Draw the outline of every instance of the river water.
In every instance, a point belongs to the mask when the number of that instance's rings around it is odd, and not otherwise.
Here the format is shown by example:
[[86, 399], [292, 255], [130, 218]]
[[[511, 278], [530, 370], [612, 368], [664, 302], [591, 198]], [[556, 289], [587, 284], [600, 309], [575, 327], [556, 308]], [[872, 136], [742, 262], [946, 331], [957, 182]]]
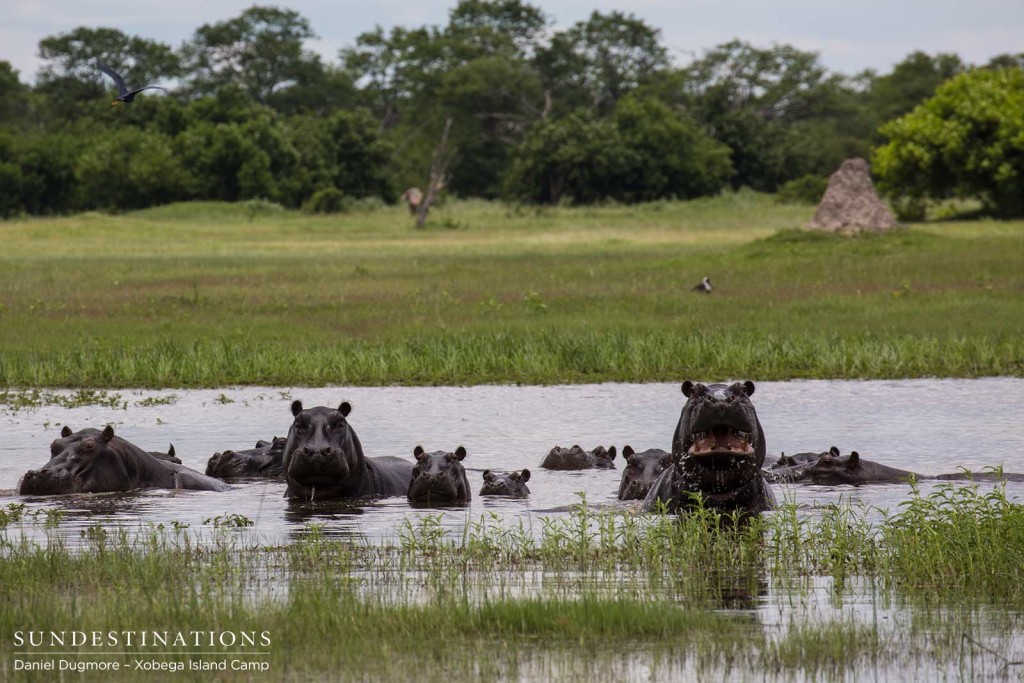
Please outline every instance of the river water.
[[[75, 538], [82, 527], [98, 522], [133, 526], [177, 522], [196, 529], [219, 515], [242, 514], [255, 523], [250, 532], [264, 542], [284, 542], [312, 522], [324, 525], [327, 534], [376, 540], [393, 537], [400, 522], [439, 514], [443, 525], [457, 534], [465, 524], [493, 512], [500, 524], [519, 525], [540, 532], [544, 515], [564, 514], [564, 507], [582, 500], [601, 506], [626, 505], [616, 500], [622, 461], [615, 470], [546, 471], [537, 467], [553, 445], [607, 446], [668, 449], [684, 398], [678, 384], [648, 383], [553, 386], [238, 388], [206, 390], [119, 391], [117, 405], [91, 405], [69, 408], [53, 404], [22, 410], [0, 405], [0, 507], [19, 502], [37, 509], [61, 508], [66, 514], [60, 527]], [[349, 418], [368, 456], [392, 455], [410, 458], [416, 444], [429, 451], [466, 446], [465, 464], [474, 493], [479, 490], [483, 470], [531, 469], [530, 498], [521, 500], [474, 497], [469, 507], [412, 510], [403, 497], [353, 505], [295, 505], [283, 499], [283, 482], [245, 482], [224, 493], [155, 490], [129, 494], [26, 498], [15, 494], [24, 471], [42, 466], [49, 457], [49, 444], [66, 424], [74, 430], [113, 424], [118, 434], [147, 450], [165, 450], [171, 442], [184, 464], [201, 471], [213, 452], [254, 447], [256, 440], [286, 435], [291, 422], [290, 403], [299, 398], [306, 407], [350, 402], [354, 408]], [[1000, 465], [1007, 471], [1024, 472], [1024, 379], [987, 378], [970, 380], [822, 381], [767, 382], [758, 384], [753, 399], [766, 434], [769, 462], [781, 452], [824, 451], [835, 444], [844, 454], [856, 449], [863, 457], [927, 475]], [[812, 510], [824, 504], [847, 502], [892, 511], [909, 496], [909, 485], [817, 486], [776, 485], [777, 498], [793, 500]], [[1007, 494], [1024, 499], [1023, 483], [1008, 483]]]

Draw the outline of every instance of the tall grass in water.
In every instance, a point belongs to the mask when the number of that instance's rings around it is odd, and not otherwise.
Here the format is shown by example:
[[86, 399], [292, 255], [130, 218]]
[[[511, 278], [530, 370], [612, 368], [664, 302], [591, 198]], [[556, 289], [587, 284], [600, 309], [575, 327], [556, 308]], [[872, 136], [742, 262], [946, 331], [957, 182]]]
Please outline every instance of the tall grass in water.
[[[917, 490], [903, 509], [870, 523], [865, 510], [842, 506], [806, 514], [791, 505], [737, 527], [704, 510], [683, 518], [592, 510], [581, 504], [565, 516], [549, 517], [537, 534], [484, 516], [461, 533], [448, 532], [430, 515], [401, 526], [395, 538], [376, 545], [331, 538], [315, 525], [288, 546], [265, 546], [224, 527], [202, 535], [183, 528], [128, 530], [89, 526], [76, 545], [62, 535], [58, 519], [45, 519], [49, 541], [41, 545], [17, 536], [18, 525], [30, 522], [23, 507], [9, 505], [0, 516], [0, 603], [0, 633], [22, 630], [226, 630], [271, 633], [267, 658], [275, 679], [357, 674], [374, 681], [408, 677], [415, 672], [426, 680], [509, 679], [526, 673], [549, 677], [553, 667], [580, 666], [579, 658], [607, 657], [602, 663], [641, 652], [678, 676], [685, 671], [706, 675], [842, 677], [869, 665], [905, 678], [926, 665], [955, 671], [962, 661], [1013, 673], [1008, 664], [1019, 657], [1021, 626], [1008, 617], [995, 632], [980, 621], [978, 610], [1019, 612], [1024, 605], [1024, 564], [1020, 561], [1022, 506], [1001, 494], [948, 484], [925, 496]], [[781, 631], [758, 622], [765, 600], [806, 604], [815, 578], [865, 579], [880, 596], [894, 596], [916, 621], [920, 604], [928, 627], [899, 632], [895, 623], [869, 619], [815, 621], [814, 612], [796, 613]], [[12, 678], [12, 639], [0, 639], [0, 678]], [[223, 679], [242, 680], [253, 674], [226, 672]], [[144, 655], [144, 649], [131, 647], [125, 661]], [[943, 618], [930, 620], [937, 605]]]

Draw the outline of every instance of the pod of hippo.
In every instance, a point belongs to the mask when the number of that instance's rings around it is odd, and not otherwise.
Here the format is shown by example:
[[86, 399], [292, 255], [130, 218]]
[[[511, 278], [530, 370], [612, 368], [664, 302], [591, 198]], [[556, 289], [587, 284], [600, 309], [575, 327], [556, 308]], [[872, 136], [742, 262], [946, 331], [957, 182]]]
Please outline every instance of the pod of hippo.
[[114, 429], [109, 425], [102, 430], [89, 428], [72, 433], [69, 427], [65, 427], [60, 438], [51, 443], [51, 459], [40, 469], [27, 471], [19, 485], [19, 493], [25, 495], [46, 495], [80, 493], [96, 493], [129, 491], [144, 488], [185, 489], [223, 491], [231, 487], [219, 480], [205, 475], [167, 458], [159, 458], [114, 434]]
[[365, 456], [358, 438], [346, 419], [352, 409], [349, 403], [343, 401], [337, 409], [322, 407], [304, 409], [300, 400], [292, 403], [291, 409], [294, 419], [289, 431], [283, 457], [283, 467], [287, 484], [285, 497], [310, 501], [318, 499], [380, 497], [404, 495], [408, 490], [414, 465], [400, 458], [388, 456], [369, 458]]
[[526, 484], [530, 478], [531, 474], [529, 468], [524, 470], [505, 473], [500, 473], [487, 470], [483, 471], [483, 485], [478, 495], [485, 496], [506, 496], [520, 498], [529, 496], [530, 491]]
[[414, 451], [415, 463], [407, 493], [409, 502], [425, 504], [463, 504], [471, 501], [471, 492], [467, 476], [462, 463], [467, 454], [466, 449], [460, 445], [454, 452], [438, 451], [426, 453], [421, 446], [417, 446]]
[[682, 512], [698, 503], [715, 511], [757, 514], [773, 508], [775, 501], [762, 469], [766, 451], [765, 436], [751, 399], [755, 389], [753, 382], [707, 385], [685, 381], [681, 391], [687, 397], [674, 433], [672, 443], [673, 464], [661, 474], [644, 500], [643, 510], [655, 510], [662, 504], [670, 512]]
[[801, 462], [785, 460], [786, 456], [780, 458], [781, 465], [769, 471], [768, 477], [772, 481], [796, 482], [823, 485], [850, 485], [857, 486], [867, 484], [904, 483], [910, 480], [973, 481], [1024, 481], [1024, 474], [1004, 472], [949, 473], [936, 475], [925, 475], [889, 466], [863, 458], [855, 450], [843, 457], [834, 445], [829, 452], [817, 454], [797, 454], [814, 456]]
[[636, 453], [631, 446], [627, 445], [623, 448], [623, 458], [626, 462], [618, 491], [618, 500], [643, 500], [662, 473], [672, 465], [672, 455], [666, 451], [659, 449], [649, 449], [640, 453]]
[[578, 444], [567, 449], [560, 446], [554, 446], [542, 462], [540, 468], [556, 470], [608, 469], [615, 469], [614, 461], [617, 453], [615, 445], [606, 449], [602, 446], [598, 446], [591, 451], [584, 451]]
[[227, 450], [213, 454], [207, 462], [206, 475], [223, 479], [266, 478], [277, 479], [283, 477], [283, 456], [287, 439], [283, 437], [274, 437], [272, 441], [258, 440], [254, 448], [239, 451]]

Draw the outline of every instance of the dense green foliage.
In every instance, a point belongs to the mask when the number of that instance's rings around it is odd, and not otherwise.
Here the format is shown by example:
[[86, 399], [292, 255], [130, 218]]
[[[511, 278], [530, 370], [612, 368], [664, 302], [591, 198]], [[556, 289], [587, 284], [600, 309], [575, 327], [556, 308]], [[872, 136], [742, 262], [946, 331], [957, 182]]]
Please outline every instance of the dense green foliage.
[[[913, 53], [887, 73], [831, 74], [815, 54], [786, 45], [761, 48], [736, 40], [707, 50], [684, 67], [673, 62], [658, 30], [630, 13], [597, 11], [565, 29], [553, 30], [553, 17], [522, 0], [459, 0], [444, 24], [376, 29], [361, 35], [331, 63], [307, 47], [317, 34], [308, 19], [292, 9], [255, 5], [230, 18], [200, 26], [179, 49], [107, 27], [79, 27], [39, 41], [44, 65], [34, 86], [23, 84], [8, 63], [0, 61], [0, 216], [63, 214], [92, 209], [121, 211], [181, 200], [267, 200], [295, 209], [317, 193], [332, 190], [354, 200], [371, 196], [392, 203], [407, 186], [426, 187], [433, 153], [451, 120], [442, 189], [460, 197], [507, 198], [538, 203], [615, 201], [630, 202], [714, 195], [725, 185], [768, 191], [809, 175], [825, 178], [848, 156], [868, 156], [883, 123], [911, 111], [949, 78], [970, 69], [956, 55]], [[156, 82], [170, 91], [147, 91], [129, 106], [108, 106], [112, 82], [95, 67], [98, 60], [112, 65], [134, 86]], [[1001, 174], [993, 206], [999, 211], [1020, 182]], [[1019, 55], [1001, 55], [983, 68], [1021, 69]], [[920, 186], [893, 180], [892, 194], [920, 194]]]
[[934, 95], [907, 115], [885, 125], [881, 130], [891, 141], [876, 151], [874, 159], [876, 172], [880, 175], [883, 189], [915, 198], [936, 198], [955, 197], [980, 199], [996, 216], [1017, 217], [1024, 215], [1024, 69], [1017, 67], [994, 70], [979, 70], [960, 75], [939, 87]]

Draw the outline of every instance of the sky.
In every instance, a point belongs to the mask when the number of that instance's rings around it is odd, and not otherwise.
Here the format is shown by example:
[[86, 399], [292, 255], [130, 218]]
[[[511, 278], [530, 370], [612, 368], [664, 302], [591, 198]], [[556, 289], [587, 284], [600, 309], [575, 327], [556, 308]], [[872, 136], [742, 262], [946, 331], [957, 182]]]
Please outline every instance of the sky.
[[[553, 30], [565, 28], [597, 11], [631, 13], [661, 31], [662, 41], [677, 65], [683, 65], [717, 45], [738, 38], [762, 49], [785, 43], [817, 54], [829, 70], [852, 75], [869, 68], [884, 73], [912, 51], [957, 53], [966, 63], [981, 64], [998, 54], [1024, 52], [1024, 0], [864, 0], [842, 3], [812, 0], [533, 0], [553, 21]], [[23, 82], [32, 83], [41, 64], [37, 52], [38, 40], [83, 26], [116, 28], [124, 32], [179, 47], [199, 26], [235, 17], [254, 3], [235, 0], [1, 0], [0, 5], [0, 60], [11, 62]], [[443, 25], [457, 0], [265, 0], [261, 3], [291, 9], [308, 19], [318, 38], [307, 45], [335, 64], [339, 50], [352, 45], [359, 34], [375, 27]]]

